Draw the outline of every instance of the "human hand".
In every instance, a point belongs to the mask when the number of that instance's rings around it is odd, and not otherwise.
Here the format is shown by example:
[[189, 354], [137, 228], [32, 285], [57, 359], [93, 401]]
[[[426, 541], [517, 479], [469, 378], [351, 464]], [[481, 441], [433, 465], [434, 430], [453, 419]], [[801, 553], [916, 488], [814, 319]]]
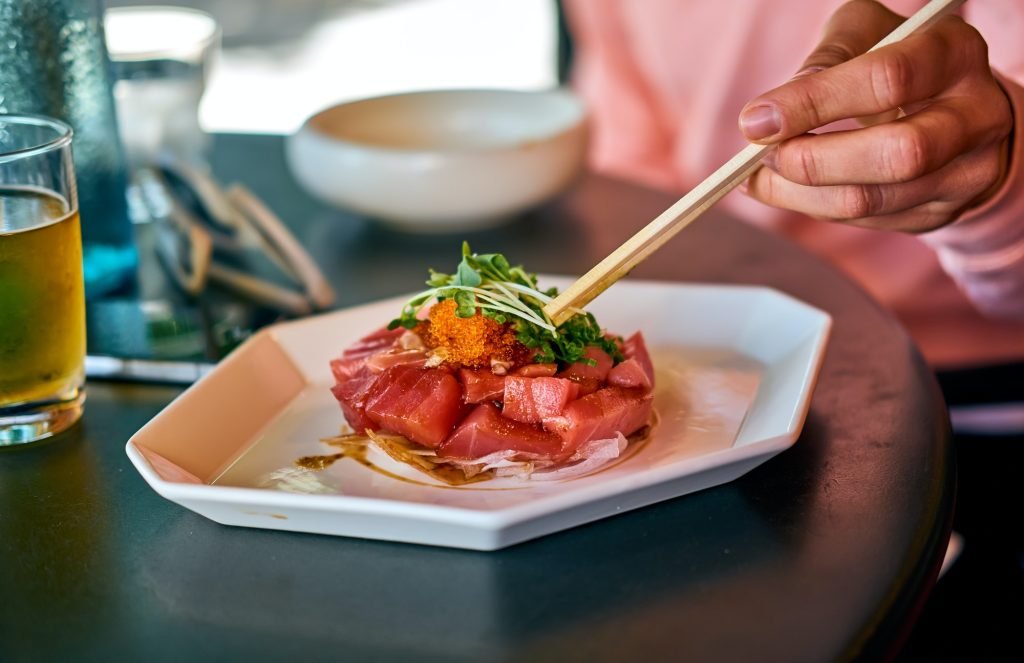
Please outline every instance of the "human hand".
[[[981, 35], [957, 16], [946, 16], [926, 30], [871, 53], [866, 52], [905, 19], [872, 0], [854, 0], [842, 6], [829, 20], [823, 39], [794, 79], [748, 102], [740, 116], [740, 127], [750, 142], [779, 145], [747, 182], [747, 194], [767, 204], [863, 227], [919, 233], [939, 228], [991, 197], [1006, 178], [1013, 118], [1008, 99], [990, 69], [986, 44]], [[832, 122], [857, 117], [865, 128], [818, 134], [807, 133]]]

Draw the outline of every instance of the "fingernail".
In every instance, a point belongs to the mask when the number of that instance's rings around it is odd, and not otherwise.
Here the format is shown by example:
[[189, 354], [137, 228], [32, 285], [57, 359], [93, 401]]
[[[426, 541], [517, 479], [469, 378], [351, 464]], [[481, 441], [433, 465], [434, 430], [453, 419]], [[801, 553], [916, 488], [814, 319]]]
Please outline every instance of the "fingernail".
[[791, 80], [795, 80], [800, 78], [824, 71], [827, 67], [815, 65], [817, 66], [810, 66], [802, 70], [793, 76]]
[[775, 107], [770, 105], [758, 105], [743, 111], [739, 119], [741, 129], [749, 140], [759, 140], [777, 134], [781, 129], [781, 119]]

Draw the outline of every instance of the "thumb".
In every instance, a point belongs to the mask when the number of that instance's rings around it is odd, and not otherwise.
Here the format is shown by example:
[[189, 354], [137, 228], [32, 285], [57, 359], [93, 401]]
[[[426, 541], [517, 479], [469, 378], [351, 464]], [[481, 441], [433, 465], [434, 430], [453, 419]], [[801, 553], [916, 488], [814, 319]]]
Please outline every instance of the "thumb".
[[[865, 53], [906, 19], [873, 0], [853, 0], [841, 6], [830, 18], [825, 26], [822, 38], [810, 55], [805, 59], [798, 73], [781, 87], [785, 87], [797, 81], [850, 60]], [[775, 143], [789, 137], [783, 130], [787, 126], [804, 126], [808, 124], [804, 116], [815, 117], [815, 108], [783, 108], [769, 95], [777, 89], [749, 101], [741, 112], [739, 119], [740, 129], [748, 140], [766, 143]]]

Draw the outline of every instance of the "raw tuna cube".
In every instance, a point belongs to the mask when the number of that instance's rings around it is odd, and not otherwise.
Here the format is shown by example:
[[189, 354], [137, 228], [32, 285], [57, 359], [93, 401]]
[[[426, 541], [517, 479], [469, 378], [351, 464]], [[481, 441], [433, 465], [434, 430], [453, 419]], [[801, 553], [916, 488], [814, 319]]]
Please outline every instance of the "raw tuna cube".
[[440, 456], [467, 459], [479, 458], [498, 451], [512, 450], [527, 454], [532, 458], [545, 459], [560, 457], [561, 453], [562, 441], [558, 435], [550, 433], [531, 425], [514, 421], [502, 416], [499, 410], [493, 404], [487, 403], [476, 407], [438, 448], [437, 452]]
[[526, 364], [514, 370], [512, 374], [526, 377], [553, 377], [557, 372], [557, 364], [553, 363], [534, 363], [530, 364]]
[[563, 453], [570, 454], [586, 441], [613, 437], [620, 432], [627, 436], [647, 424], [650, 417], [653, 400], [652, 392], [639, 389], [627, 389], [612, 386], [600, 389], [592, 394], [580, 398], [569, 403], [561, 415], [544, 420], [544, 428], [559, 435], [563, 441]]
[[354, 376], [338, 382], [332, 389], [332, 393], [339, 402], [345, 418], [356, 433], [363, 433], [367, 427], [373, 427], [373, 423], [365, 414], [366, 397], [370, 389], [376, 381], [378, 376], [370, 372], [364, 368], [361, 372]]
[[567, 404], [578, 392], [579, 386], [570, 380], [552, 377], [525, 377], [513, 375], [505, 379], [503, 416], [524, 423], [541, 423], [544, 419], [561, 414]]
[[580, 362], [572, 364], [558, 374], [557, 377], [570, 379], [580, 384], [580, 393], [585, 395], [596, 391], [606, 379], [613, 364], [612, 358], [605, 352], [596, 346], [588, 346], [583, 356], [596, 362], [593, 366]]
[[652, 387], [651, 378], [644, 369], [636, 358], [631, 357], [621, 362], [612, 368], [608, 376], [608, 382], [610, 385], [629, 388], [638, 388], [649, 391]]
[[648, 377], [652, 389], [655, 383], [655, 373], [652, 361], [648, 352], [642, 333], [638, 331], [626, 340], [623, 352], [626, 358], [636, 359]]
[[423, 369], [400, 365], [387, 369], [370, 388], [366, 398], [366, 416], [381, 428], [404, 436], [410, 440], [429, 447], [436, 447], [447, 437], [464, 412], [461, 386], [451, 373], [436, 369]]
[[487, 401], [502, 401], [505, 387], [505, 376], [496, 375], [488, 369], [464, 369], [459, 369], [459, 378], [465, 389], [464, 399], [466, 403], [475, 404]]

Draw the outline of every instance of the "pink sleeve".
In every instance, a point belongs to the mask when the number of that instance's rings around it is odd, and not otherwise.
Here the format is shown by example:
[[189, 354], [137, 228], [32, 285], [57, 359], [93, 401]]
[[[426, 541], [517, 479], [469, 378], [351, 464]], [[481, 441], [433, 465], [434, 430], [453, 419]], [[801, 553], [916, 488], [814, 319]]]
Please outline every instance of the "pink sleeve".
[[982, 206], [969, 212], [951, 225], [921, 237], [935, 250], [942, 265], [983, 313], [998, 318], [1024, 320], [1024, 162], [1024, 88], [1012, 80], [999, 77], [1011, 103], [1015, 121], [1015, 133], [1006, 182], [997, 193]]
[[675, 183], [670, 161], [672, 133], [666, 129], [657, 111], [658, 104], [635, 60], [630, 46], [630, 12], [624, 11], [618, 0], [565, 0], [565, 7], [576, 45], [572, 85], [588, 105], [589, 120], [592, 126], [589, 155], [591, 166], [600, 172], [609, 172], [643, 181], [652, 186], [671, 189]]

